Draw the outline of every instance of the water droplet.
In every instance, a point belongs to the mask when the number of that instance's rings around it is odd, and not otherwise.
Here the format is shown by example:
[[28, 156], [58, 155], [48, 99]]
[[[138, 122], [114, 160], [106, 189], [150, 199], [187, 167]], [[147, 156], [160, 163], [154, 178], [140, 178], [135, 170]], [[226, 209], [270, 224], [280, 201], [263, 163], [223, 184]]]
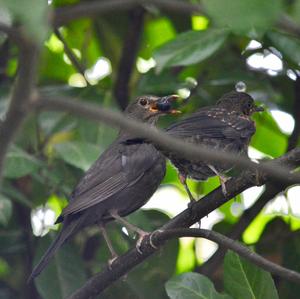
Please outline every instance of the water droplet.
[[237, 92], [245, 92], [247, 87], [245, 83], [241, 81], [240, 81], [236, 83], [235, 88]]

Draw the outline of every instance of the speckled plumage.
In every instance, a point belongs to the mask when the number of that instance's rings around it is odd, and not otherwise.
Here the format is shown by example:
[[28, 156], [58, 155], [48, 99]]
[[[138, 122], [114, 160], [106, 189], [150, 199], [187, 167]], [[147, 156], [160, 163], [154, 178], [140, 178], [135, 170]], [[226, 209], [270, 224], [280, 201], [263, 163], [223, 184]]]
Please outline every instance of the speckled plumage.
[[[250, 140], [255, 131], [255, 124], [250, 117], [252, 113], [263, 110], [259, 107], [256, 107], [251, 96], [243, 92], [232, 91], [226, 94], [219, 100], [215, 106], [204, 107], [186, 118], [170, 126], [167, 131], [170, 135], [190, 143], [202, 145], [213, 148], [218, 151], [234, 153], [240, 155], [247, 155], [247, 151]], [[234, 165], [226, 163], [220, 164], [221, 163], [210, 164], [205, 161], [197, 159], [193, 160], [189, 160], [182, 158], [177, 154], [170, 152], [165, 153], [166, 155], [177, 169], [182, 176], [202, 181], [217, 174], [208, 165], [213, 166], [218, 173], [223, 173], [231, 169]]]

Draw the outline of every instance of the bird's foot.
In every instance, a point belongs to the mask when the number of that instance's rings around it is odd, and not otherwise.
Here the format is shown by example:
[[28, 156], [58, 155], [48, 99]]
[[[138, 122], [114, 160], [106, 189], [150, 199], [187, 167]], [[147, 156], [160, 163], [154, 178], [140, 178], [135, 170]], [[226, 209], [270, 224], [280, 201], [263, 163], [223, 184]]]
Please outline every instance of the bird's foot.
[[[196, 201], [191, 192], [188, 186], [186, 181], [187, 177], [185, 175], [179, 174], [179, 179], [181, 183], [184, 187], [189, 197], [190, 201], [190, 203], [188, 203], [192, 205], [195, 201], [196, 203]], [[189, 208], [189, 204], [188, 206]]]
[[223, 195], [225, 196], [229, 195], [228, 194], [225, 183], [230, 179], [230, 178], [224, 175], [219, 174], [219, 178], [222, 190]]
[[149, 242], [150, 246], [154, 249], [158, 249], [158, 247], [154, 244], [152, 239], [153, 235], [157, 232], [162, 232], [161, 230], [157, 230], [152, 233], [147, 232], [143, 232], [140, 236], [137, 242], [136, 247], [137, 251], [141, 254], [143, 254], [142, 250], [141, 249], [142, 244], [145, 238], [148, 237], [149, 237]]
[[114, 254], [116, 255], [112, 255], [111, 259], [108, 260], [108, 266], [109, 270], [112, 270], [112, 266], [114, 262], [118, 259], [118, 255]]

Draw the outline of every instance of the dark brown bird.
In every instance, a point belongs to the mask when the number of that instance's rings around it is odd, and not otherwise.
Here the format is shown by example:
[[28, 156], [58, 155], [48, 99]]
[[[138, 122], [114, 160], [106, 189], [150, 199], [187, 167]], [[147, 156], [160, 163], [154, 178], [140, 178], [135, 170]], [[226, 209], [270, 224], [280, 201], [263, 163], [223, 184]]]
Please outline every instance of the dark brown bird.
[[[46, 266], [51, 258], [60, 246], [68, 239], [84, 227], [95, 224], [99, 225], [111, 251], [112, 255], [116, 256], [107, 236], [104, 227], [106, 223], [112, 220], [116, 220], [143, 236], [145, 232], [130, 224], [122, 218], [138, 209], [146, 203], [158, 187], [164, 176], [166, 168], [164, 156], [159, 152], [149, 143], [145, 143], [136, 136], [124, 130], [120, 130], [118, 137], [102, 155], [98, 159], [85, 174], [71, 194], [69, 204], [63, 211], [55, 223], [63, 223], [63, 226], [57, 237], [48, 249], [32, 272], [29, 281], [37, 276]], [[142, 96], [130, 105], [129, 105], [125, 111], [126, 116], [148, 124], [154, 126], [160, 115], [177, 112], [171, 108], [170, 102], [178, 97], [176, 96], [169, 96], [160, 98], [153, 96]]]
[[[241, 155], [247, 155], [247, 151], [250, 140], [256, 130], [254, 121], [250, 119], [252, 114], [259, 111], [263, 111], [263, 107], [257, 107], [253, 99], [248, 93], [232, 91], [222, 96], [215, 106], [204, 107], [186, 118], [170, 126], [166, 131], [172, 136], [191, 143], [208, 147], [221, 152], [229, 152]], [[192, 201], [194, 200], [192, 195], [188, 188], [186, 181], [187, 177], [200, 181], [204, 181], [213, 176], [219, 176], [224, 194], [226, 193], [224, 172], [229, 171], [234, 165], [226, 163], [209, 163], [205, 161], [196, 159], [194, 160], [189, 160], [182, 158], [177, 154], [170, 152], [165, 153], [179, 172], [179, 177]]]

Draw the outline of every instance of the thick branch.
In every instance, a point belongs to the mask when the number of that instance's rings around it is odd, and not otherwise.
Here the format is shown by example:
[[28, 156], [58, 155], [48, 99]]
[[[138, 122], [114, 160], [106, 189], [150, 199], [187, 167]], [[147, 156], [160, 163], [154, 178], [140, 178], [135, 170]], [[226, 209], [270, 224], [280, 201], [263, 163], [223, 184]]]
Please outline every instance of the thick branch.
[[13, 140], [28, 111], [29, 102], [32, 96], [32, 92], [34, 87], [36, 72], [38, 57], [38, 47], [31, 41], [19, 32], [14, 29], [9, 30], [11, 31], [7, 31], [17, 43], [19, 47], [19, 57], [18, 74], [12, 94], [9, 107], [4, 120], [0, 127], [0, 182], [1, 180], [5, 156], [10, 144]]
[[[224, 162], [231, 163], [238, 168], [247, 169], [255, 169], [269, 175], [273, 179], [280, 183], [283, 181], [290, 183], [300, 183], [300, 174], [298, 173], [291, 174], [289, 170], [286, 166], [266, 162], [258, 164], [253, 162], [249, 159], [244, 157], [238, 156], [228, 153], [219, 152], [210, 148], [197, 146], [172, 137], [156, 129], [152, 128], [147, 125], [125, 117], [121, 113], [104, 108], [100, 108], [96, 105], [84, 103], [84, 104], [77, 101], [71, 100], [65, 97], [53, 98], [41, 97], [39, 100], [35, 101], [34, 106], [36, 108], [57, 110], [69, 112], [111, 125], [115, 127], [120, 127], [133, 133], [142, 138], [145, 138], [151, 141], [161, 148], [178, 153], [183, 157], [191, 159], [197, 158], [211, 162]], [[295, 151], [296, 156], [292, 159], [300, 159], [300, 148], [299, 152]]]
[[210, 230], [202, 229], [184, 228], [186, 229], [180, 228], [182, 229], [176, 229], [168, 230], [161, 232], [154, 232], [152, 237], [152, 241], [155, 245], [156, 243], [160, 244], [168, 240], [176, 238], [187, 237], [198, 237], [207, 239], [212, 241], [227, 249], [230, 249], [238, 254], [248, 260], [267, 271], [273, 274], [296, 283], [300, 284], [300, 273], [294, 271], [283, 267], [268, 260], [257, 254], [251, 250], [247, 247], [238, 242], [219, 233]]
[[165, 9], [169, 11], [173, 11], [180, 12], [186, 14], [198, 13], [202, 11], [200, 5], [196, 5], [182, 1], [176, 0], [111, 0], [109, 1], [96, 1], [80, 3], [76, 5], [69, 6], [56, 9], [52, 24], [56, 27], [58, 27], [72, 20], [83, 17], [92, 17], [101, 14], [115, 11], [128, 10], [132, 9], [138, 6], [147, 5], [156, 6], [160, 8]]
[[297, 142], [299, 138], [300, 132], [300, 78], [297, 74], [296, 82], [295, 80], [294, 87], [294, 98], [293, 111], [292, 113], [295, 120], [295, 126], [293, 131], [289, 139], [288, 146], [287, 151], [288, 149], [288, 151], [297, 146]]
[[132, 72], [134, 68], [136, 60], [140, 42], [141, 35], [142, 35], [145, 11], [142, 7], [138, 7], [131, 11], [130, 16], [129, 24], [127, 32], [126, 37], [122, 51], [122, 55], [119, 64], [116, 82], [114, 88], [114, 94], [119, 105], [122, 110], [125, 110], [129, 102], [129, 84], [131, 77]]
[[[185, 227], [189, 227], [228, 201], [232, 198], [246, 189], [255, 185], [255, 172], [245, 171], [239, 177], [230, 179], [226, 184], [227, 195], [225, 198], [220, 187], [214, 190], [198, 201], [190, 208], [185, 210], [168, 222], [158, 230], [163, 230]], [[118, 258], [113, 264], [111, 269], [107, 268], [102, 272], [95, 275], [86, 282], [85, 285], [68, 298], [73, 299], [82, 299], [91, 298], [100, 293], [115, 281], [117, 280], [137, 265], [141, 263], [156, 251], [151, 245], [148, 238], [144, 240], [141, 246], [142, 254], [139, 253], [136, 248], [130, 250], [126, 253]], [[276, 163], [293, 165], [295, 161], [298, 166], [300, 163], [299, 158], [293, 159], [300, 154], [300, 149], [295, 149], [275, 161], [269, 162], [270, 163]], [[266, 177], [263, 177], [260, 183], [264, 183], [270, 178]]]

